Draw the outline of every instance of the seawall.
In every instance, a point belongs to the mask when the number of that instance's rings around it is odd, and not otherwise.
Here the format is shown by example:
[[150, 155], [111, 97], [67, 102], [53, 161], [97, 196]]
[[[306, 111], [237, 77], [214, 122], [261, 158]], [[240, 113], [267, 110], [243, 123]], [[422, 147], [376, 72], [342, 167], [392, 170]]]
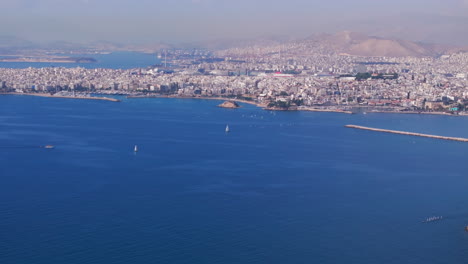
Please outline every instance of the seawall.
[[438, 139], [455, 141], [468, 142], [468, 138], [452, 137], [441, 136], [435, 135], [426, 134], [410, 132], [393, 130], [374, 128], [355, 125], [345, 125], [345, 127], [350, 128], [380, 132], [388, 133], [405, 135], [423, 137]]

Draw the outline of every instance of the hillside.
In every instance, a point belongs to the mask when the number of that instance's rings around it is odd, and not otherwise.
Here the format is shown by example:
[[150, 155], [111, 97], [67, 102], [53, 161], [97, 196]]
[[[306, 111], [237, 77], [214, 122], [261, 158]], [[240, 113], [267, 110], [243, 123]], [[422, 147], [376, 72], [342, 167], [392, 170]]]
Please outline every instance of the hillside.
[[267, 56], [283, 54], [305, 55], [304, 56], [315, 54], [340, 54], [354, 56], [379, 57], [408, 57], [406, 56], [416, 57], [431, 56], [431, 57], [463, 51], [467, 51], [467, 48], [453, 47], [442, 45], [415, 43], [411, 41], [396, 39], [391, 39], [369, 36], [355, 32], [345, 31], [334, 34], [320, 34], [314, 35], [308, 38], [267, 45], [253, 45], [249, 47], [240, 47], [219, 51], [223, 55], [238, 55], [245, 54], [255, 56]]

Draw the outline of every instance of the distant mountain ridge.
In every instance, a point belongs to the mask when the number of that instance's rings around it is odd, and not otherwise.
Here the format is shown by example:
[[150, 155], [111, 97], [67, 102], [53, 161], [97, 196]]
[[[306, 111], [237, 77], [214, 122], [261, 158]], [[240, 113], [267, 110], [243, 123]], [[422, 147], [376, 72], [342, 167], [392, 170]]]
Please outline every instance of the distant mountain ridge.
[[[444, 45], [419, 43], [406, 40], [377, 37], [349, 31], [345, 31], [334, 34], [327, 34], [325, 33], [313, 35], [307, 38], [283, 42], [278, 42], [272, 45], [263, 47], [271, 54], [271, 50], [281, 50], [284, 54], [288, 53], [292, 53], [305, 55], [310, 54], [338, 54], [354, 56], [377, 57], [420, 57], [429, 56], [431, 57], [463, 51], [468, 52], [468, 47], [460, 47]], [[220, 53], [230, 54], [228, 49]], [[259, 56], [268, 54], [260, 54], [257, 50], [256, 52]], [[253, 45], [249, 48], [254, 49], [257, 45]]]
[[434, 56], [435, 54], [430, 50], [419, 44], [409, 41], [404, 40], [388, 39], [367, 36], [359, 33], [345, 31], [324, 38], [324, 41], [335, 47], [337, 52], [357, 56], [399, 57], [412, 56]]
[[108, 52], [119, 51], [156, 52], [166, 49], [180, 48], [184, 49], [197, 48], [203, 48], [217, 51], [220, 56], [238, 55], [261, 56], [268, 56], [282, 54], [300, 55], [325, 54], [338, 54], [354, 56], [377, 57], [421, 57], [428, 56], [432, 57], [459, 52], [468, 52], [468, 46], [463, 47], [446, 45], [421, 43], [405, 40], [372, 36], [350, 31], [344, 31], [334, 34], [321, 33], [313, 35], [307, 38], [297, 39], [281, 36], [260, 37], [252, 39], [226, 39], [178, 44], [170, 44], [159, 42], [144, 44], [122, 44], [106, 41], [97, 41], [85, 44], [80, 44], [63, 41], [57, 41], [44, 44], [39, 44], [19, 38], [8, 36], [0, 36], [0, 53], [5, 54], [48, 52], [57, 52], [104, 51]]

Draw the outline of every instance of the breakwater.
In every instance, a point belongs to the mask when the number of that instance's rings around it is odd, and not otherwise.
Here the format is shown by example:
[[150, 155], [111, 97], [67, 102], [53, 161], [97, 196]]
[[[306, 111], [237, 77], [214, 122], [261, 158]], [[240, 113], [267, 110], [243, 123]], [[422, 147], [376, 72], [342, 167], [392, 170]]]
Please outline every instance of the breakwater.
[[446, 140], [459, 141], [464, 142], [468, 142], [468, 138], [452, 137], [441, 136], [435, 135], [426, 134], [410, 132], [393, 130], [374, 128], [355, 125], [345, 125], [345, 127], [350, 128], [365, 130], [388, 133], [405, 135], [423, 137], [439, 139]]

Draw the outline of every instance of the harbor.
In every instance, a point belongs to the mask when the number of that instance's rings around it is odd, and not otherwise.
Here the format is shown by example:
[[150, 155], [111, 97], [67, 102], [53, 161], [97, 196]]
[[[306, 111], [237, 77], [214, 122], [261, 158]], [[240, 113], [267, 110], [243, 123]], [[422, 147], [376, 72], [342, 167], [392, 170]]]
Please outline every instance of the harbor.
[[413, 136], [430, 138], [446, 140], [457, 141], [464, 142], [468, 142], [468, 138], [454, 137], [441, 136], [437, 135], [425, 134], [412, 132], [393, 130], [376, 128], [354, 125], [345, 125], [345, 127], [349, 128], [365, 130], [379, 132], [389, 133], [396, 134]]

